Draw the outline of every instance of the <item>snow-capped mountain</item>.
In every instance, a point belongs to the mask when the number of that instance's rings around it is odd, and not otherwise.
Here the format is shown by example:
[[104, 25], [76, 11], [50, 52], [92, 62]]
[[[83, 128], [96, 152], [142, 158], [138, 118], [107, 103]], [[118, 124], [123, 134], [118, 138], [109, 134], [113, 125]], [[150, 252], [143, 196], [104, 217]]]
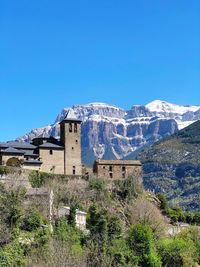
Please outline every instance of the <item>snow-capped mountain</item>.
[[[116, 106], [100, 103], [92, 103], [84, 105], [76, 105], [72, 107], [77, 118], [82, 120], [82, 152], [83, 160], [87, 163], [91, 163], [95, 157], [113, 159], [126, 157], [134, 154], [134, 152], [146, 145], [151, 144], [164, 137], [172, 134], [179, 129], [182, 129], [195, 121], [200, 119], [200, 106], [181, 106], [158, 100], [156, 100], [144, 106], [135, 105], [129, 110], [125, 110]], [[65, 116], [69, 108], [64, 108], [58, 116], [53, 124], [42, 128], [34, 129], [29, 133], [18, 139], [17, 140], [30, 142], [35, 136], [47, 136], [51, 135], [59, 139], [59, 123]]]

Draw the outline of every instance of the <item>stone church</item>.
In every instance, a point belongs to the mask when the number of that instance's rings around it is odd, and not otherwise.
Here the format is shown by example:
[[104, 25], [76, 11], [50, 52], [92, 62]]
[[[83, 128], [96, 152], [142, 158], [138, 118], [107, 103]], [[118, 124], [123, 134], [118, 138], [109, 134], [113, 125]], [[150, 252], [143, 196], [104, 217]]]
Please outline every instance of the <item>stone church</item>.
[[81, 120], [77, 119], [72, 109], [70, 109], [65, 118], [60, 123], [60, 140], [58, 140], [53, 137], [46, 138], [44, 137], [38, 137], [33, 139], [31, 143], [21, 142], [10, 142], [0, 143], [0, 165], [9, 166], [21, 167], [25, 169], [30, 169], [59, 174], [74, 175], [82, 175], [81, 150]]
[[89, 168], [90, 172], [84, 172], [81, 159], [81, 120], [77, 119], [72, 108], [70, 109], [64, 119], [60, 123], [60, 141], [51, 136], [49, 137], [38, 137], [33, 139], [31, 143], [23, 142], [10, 142], [0, 143], [0, 165], [7, 166], [20, 167], [25, 169], [36, 170], [50, 173], [81, 176], [82, 175], [86, 175], [94, 173], [97, 176], [104, 179], [110, 178], [111, 179], [125, 179], [130, 175], [134, 173], [141, 175], [141, 162], [134, 160], [96, 160], [94, 163], [93, 169]]

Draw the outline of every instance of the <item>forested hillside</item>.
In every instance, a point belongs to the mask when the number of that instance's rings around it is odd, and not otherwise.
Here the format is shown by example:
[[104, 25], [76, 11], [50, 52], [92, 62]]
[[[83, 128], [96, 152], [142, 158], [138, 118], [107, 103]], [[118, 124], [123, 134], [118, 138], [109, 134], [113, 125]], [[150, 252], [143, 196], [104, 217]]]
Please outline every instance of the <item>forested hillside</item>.
[[[125, 180], [118, 180], [110, 182], [91, 177], [87, 180], [81, 179], [73, 179], [65, 176], [34, 172], [28, 174], [29, 180], [33, 187], [50, 187], [54, 193], [54, 203], [55, 209], [65, 204], [71, 207], [68, 219], [64, 217], [52, 222], [53, 230], [52, 233], [50, 223], [41, 210], [41, 203], [33, 203], [25, 206], [25, 199], [26, 189], [13, 183], [8, 186], [0, 185], [0, 267], [15, 267], [19, 266], [34, 267], [116, 267], [169, 266], [198, 266], [200, 262], [200, 229], [194, 225], [200, 223], [200, 213], [186, 214], [179, 209], [170, 209], [163, 195], [156, 196], [144, 190], [140, 178], [133, 176]], [[166, 235], [170, 220], [173, 222], [187, 220], [193, 225], [174, 237]], [[87, 229], [82, 231], [75, 226], [75, 211], [77, 207], [87, 213]], [[13, 173], [9, 176], [10, 169], [1, 168], [1, 174], [9, 178], [20, 177], [21, 173]]]
[[140, 153], [139, 158], [143, 162], [144, 178], [144, 184], [146, 188], [153, 190], [156, 192], [163, 192], [171, 203], [173, 205], [178, 204], [188, 210], [200, 210], [200, 133], [200, 120], [181, 130], [175, 134], [156, 143], [149, 148]]

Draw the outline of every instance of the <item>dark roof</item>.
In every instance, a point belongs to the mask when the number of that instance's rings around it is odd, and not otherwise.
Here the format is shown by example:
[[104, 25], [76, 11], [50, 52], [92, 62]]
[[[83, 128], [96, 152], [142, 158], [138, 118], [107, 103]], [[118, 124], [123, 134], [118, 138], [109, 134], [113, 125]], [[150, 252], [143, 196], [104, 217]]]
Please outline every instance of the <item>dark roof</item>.
[[32, 156], [39, 156], [39, 155], [34, 153], [34, 150], [30, 150], [24, 149], [19, 151], [23, 151], [24, 153], [24, 155], [30, 156], [34, 155]]
[[57, 139], [52, 136], [46, 137], [45, 137], [41, 135], [38, 136], [32, 139], [32, 141], [37, 140], [53, 140], [57, 141]]
[[48, 143], [45, 143], [39, 146], [39, 148], [45, 148], [60, 149], [64, 149], [64, 147], [62, 146], [47, 142]]
[[0, 143], [0, 147], [5, 147], [3, 148], [10, 147], [22, 149], [34, 149], [37, 147], [27, 142], [22, 142], [12, 141], [10, 142], [6, 142]]
[[4, 150], [1, 150], [1, 153], [5, 154], [3, 153], [8, 154], [14, 154], [23, 155], [24, 153], [24, 152], [19, 150], [12, 147], [9, 147]]
[[141, 166], [141, 162], [138, 160], [107, 160], [97, 159], [99, 160], [95, 160], [95, 164], [102, 165], [128, 165], [137, 166]]
[[79, 119], [78, 120], [75, 114], [73, 109], [70, 108], [67, 113], [65, 117], [64, 118], [60, 123], [63, 121], [69, 122], [68, 121], [81, 123], [83, 121]]
[[25, 164], [31, 164], [36, 165], [36, 164], [40, 165], [44, 162], [37, 160], [26, 160], [22, 163]]
[[23, 155], [28, 156], [35, 157], [39, 157], [39, 154], [32, 153], [34, 152], [30, 150], [25, 152], [24, 150], [25, 154]]

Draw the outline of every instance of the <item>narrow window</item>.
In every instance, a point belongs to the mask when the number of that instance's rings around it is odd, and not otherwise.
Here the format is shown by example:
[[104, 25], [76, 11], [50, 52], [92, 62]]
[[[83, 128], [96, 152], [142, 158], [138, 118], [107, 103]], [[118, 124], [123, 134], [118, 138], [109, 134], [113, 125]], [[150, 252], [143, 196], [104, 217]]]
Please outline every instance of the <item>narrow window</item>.
[[78, 140], [76, 138], [76, 144], [78, 144]]
[[110, 178], [113, 178], [113, 173], [109, 173]]
[[50, 150], [49, 153], [51, 155], [53, 155], [53, 150]]
[[123, 172], [127, 171], [126, 170], [125, 166], [123, 166], [122, 169]]
[[77, 167], [73, 166], [73, 175], [77, 174], [76, 173], [76, 168]]
[[74, 147], [72, 147], [72, 150], [74, 150]]
[[69, 132], [72, 132], [72, 123], [69, 123]]
[[74, 123], [74, 133], [77, 133], [77, 123]]
[[113, 170], [112, 166], [109, 166], [109, 171], [112, 171]]

